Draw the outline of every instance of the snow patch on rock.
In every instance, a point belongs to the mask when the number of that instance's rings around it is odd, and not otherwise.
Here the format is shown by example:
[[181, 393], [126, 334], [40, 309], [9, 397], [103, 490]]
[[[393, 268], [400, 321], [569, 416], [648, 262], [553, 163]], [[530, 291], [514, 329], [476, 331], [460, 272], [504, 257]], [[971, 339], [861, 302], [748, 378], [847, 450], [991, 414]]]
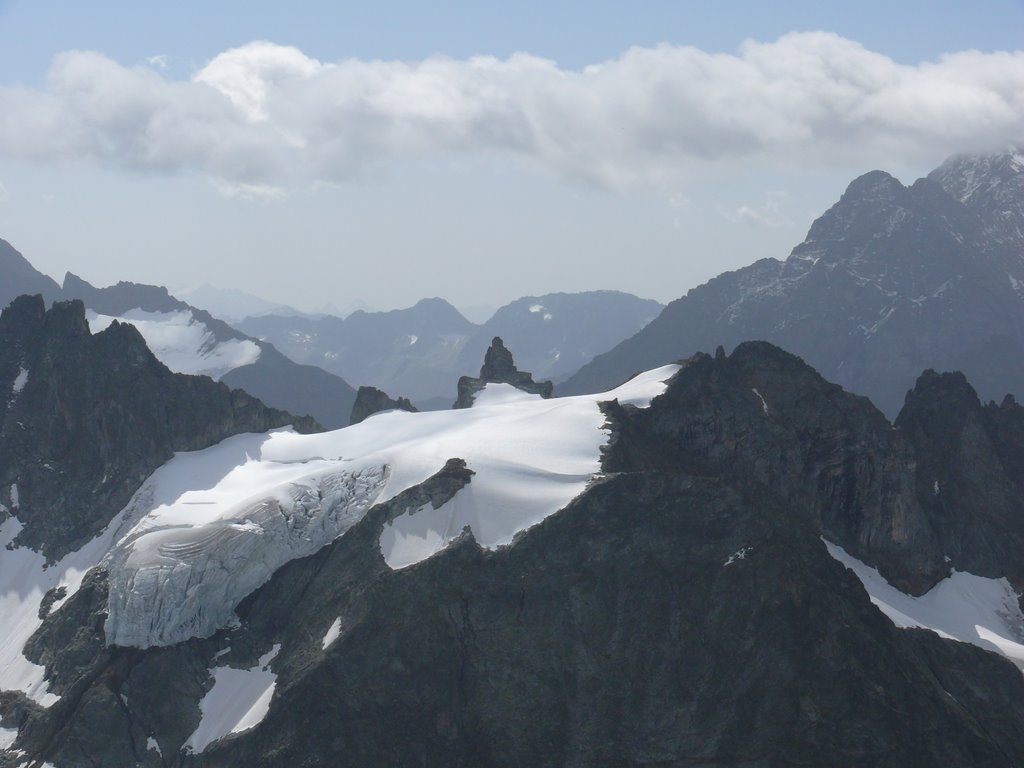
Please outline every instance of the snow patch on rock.
[[29, 370], [23, 367], [19, 367], [19, 372], [14, 381], [12, 391], [16, 395], [22, 391], [28, 380], [29, 374]]
[[133, 325], [142, 335], [153, 354], [172, 371], [192, 375], [205, 375], [217, 379], [236, 368], [256, 362], [262, 351], [254, 341], [242, 339], [217, 340], [211, 330], [188, 310], [179, 310], [171, 312], [148, 312], [138, 308], [117, 317], [98, 314], [91, 310], [86, 311], [91, 333], [97, 333], [105, 329], [115, 320]]
[[14, 728], [10, 728], [0, 727], [0, 750], [5, 750], [10, 748], [14, 743], [17, 738], [18, 733], [18, 729]]
[[190, 753], [201, 753], [212, 743], [228, 735], [248, 730], [261, 723], [268, 711], [276, 686], [276, 675], [268, 667], [280, 650], [280, 644], [275, 644], [270, 652], [260, 658], [255, 667], [242, 670], [229, 667], [218, 667], [210, 670], [215, 683], [200, 702], [201, 720], [196, 729], [181, 748]]
[[339, 617], [334, 620], [322, 639], [322, 649], [325, 650], [337, 640], [340, 635], [341, 629], [341, 618]]
[[993, 579], [955, 571], [922, 596], [914, 597], [901, 592], [889, 584], [877, 570], [846, 553], [842, 547], [823, 540], [830, 555], [851, 570], [863, 584], [873, 604], [899, 628], [915, 627], [928, 629], [943, 637], [973, 644], [986, 650], [994, 651], [1006, 657], [1020, 668], [1024, 669], [1024, 617], [1018, 603], [1018, 596], [1005, 578]]

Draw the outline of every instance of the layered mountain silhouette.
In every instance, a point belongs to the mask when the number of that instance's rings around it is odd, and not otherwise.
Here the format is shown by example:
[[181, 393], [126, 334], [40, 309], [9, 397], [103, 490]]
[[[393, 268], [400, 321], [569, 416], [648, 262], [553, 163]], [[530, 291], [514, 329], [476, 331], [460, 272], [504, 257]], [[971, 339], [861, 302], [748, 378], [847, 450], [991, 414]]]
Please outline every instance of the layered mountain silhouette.
[[956, 157], [908, 187], [883, 171], [870, 172], [852, 182], [840, 200], [812, 225], [805, 241], [795, 247], [787, 260], [763, 259], [743, 269], [723, 274], [672, 302], [644, 329], [586, 365], [556, 389], [559, 394], [601, 391], [644, 369], [720, 345], [730, 348], [747, 339], [765, 339], [799, 355], [829, 378], [853, 392], [867, 395], [891, 418], [898, 412], [918, 373], [925, 368], [964, 371], [984, 399], [1001, 399], [1006, 392], [1024, 392], [1024, 154], [1012, 151], [1001, 155]]
[[369, 385], [388, 392], [398, 392], [416, 402], [444, 395], [450, 405], [450, 392], [459, 374], [458, 362], [459, 354], [475, 327], [445, 300], [438, 298], [422, 299], [412, 307], [384, 312], [356, 311], [344, 319], [333, 316], [319, 318], [271, 315], [248, 318], [238, 326], [247, 333], [272, 343], [295, 361], [323, 367], [359, 385]]
[[409, 308], [384, 312], [357, 311], [344, 319], [328, 316], [318, 318], [270, 315], [248, 318], [238, 326], [252, 336], [267, 340], [298, 362], [321, 366], [360, 384], [367, 384], [389, 392], [401, 392], [416, 402], [445, 407], [449, 404], [452, 385], [464, 371], [475, 370], [494, 336], [502, 337], [515, 351], [519, 364], [539, 378], [557, 379], [576, 371], [583, 363], [639, 330], [663, 308], [657, 302], [614, 291], [593, 291], [574, 294], [560, 293], [521, 298], [499, 309], [486, 323], [477, 326], [464, 318], [452, 305], [440, 298], [426, 299]]
[[113, 286], [97, 288], [72, 273], [67, 273], [61, 286], [38, 271], [6, 241], [0, 240], [0, 299], [15, 291], [6, 302], [21, 294], [38, 294], [48, 301], [81, 300], [89, 311], [90, 324], [98, 331], [116, 318], [137, 325], [158, 358], [176, 372], [209, 375], [233, 388], [243, 389], [271, 406], [293, 413], [310, 416], [325, 427], [334, 428], [346, 425], [355, 399], [355, 390], [342, 378], [315, 366], [298, 364], [281, 353], [270, 343], [249, 337], [206, 312], [177, 299], [163, 287], [121, 281]]

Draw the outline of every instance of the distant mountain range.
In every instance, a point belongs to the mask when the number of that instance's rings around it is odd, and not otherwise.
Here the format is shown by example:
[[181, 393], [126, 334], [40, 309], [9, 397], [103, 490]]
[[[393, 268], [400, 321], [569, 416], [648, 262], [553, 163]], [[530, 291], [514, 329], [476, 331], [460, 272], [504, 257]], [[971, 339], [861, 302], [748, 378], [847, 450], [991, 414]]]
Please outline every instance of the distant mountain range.
[[9, 301], [22, 292], [41, 293], [48, 301], [80, 298], [89, 310], [90, 326], [98, 332], [115, 319], [135, 324], [159, 359], [176, 372], [207, 375], [249, 392], [270, 405], [297, 414], [309, 414], [329, 428], [347, 425], [356, 392], [348, 382], [376, 387], [395, 397], [407, 397], [425, 409], [449, 408], [456, 395], [456, 383], [462, 375], [475, 372], [493, 338], [502, 337], [513, 351], [521, 369], [532, 373], [538, 381], [563, 379], [598, 354], [639, 330], [663, 309], [659, 303], [612, 290], [524, 297], [499, 309], [487, 322], [477, 325], [466, 319], [454, 306], [440, 298], [423, 299], [410, 308], [380, 312], [358, 310], [344, 318], [331, 315], [307, 315], [241, 292], [204, 286], [188, 295], [215, 304], [224, 318], [240, 312], [262, 312], [231, 323], [170, 294], [165, 288], [127, 282], [100, 289], [69, 272], [61, 286], [35, 269], [10, 244], [0, 240], [0, 274]]
[[763, 259], [742, 269], [720, 275], [669, 304], [657, 319], [604, 354], [599, 355], [556, 389], [558, 394], [600, 391], [623, 381], [634, 372], [722, 345], [728, 349], [747, 339], [765, 339], [799, 355], [829, 378], [855, 393], [867, 395], [890, 417], [894, 417], [922, 368], [964, 371], [984, 399], [999, 399], [1008, 392], [1024, 393], [1024, 154], [1012, 151], [999, 155], [955, 157], [908, 188], [881, 170], [868, 173], [852, 182], [841, 199], [812, 225], [805, 241], [794, 248], [787, 260]]
[[90, 330], [98, 333], [116, 320], [134, 325], [158, 359], [174, 372], [210, 376], [234, 388], [240, 388], [271, 406], [300, 415], [310, 415], [326, 428], [347, 426], [356, 391], [340, 377], [315, 366], [298, 364], [280, 353], [270, 344], [247, 336], [207, 313], [173, 297], [162, 287], [125, 282], [99, 289], [69, 272], [61, 286], [39, 272], [7, 242], [0, 240], [0, 302], [13, 291], [41, 294], [47, 301], [80, 299], [86, 307]]
[[473, 324], [442, 298], [425, 299], [406, 309], [374, 313], [358, 311], [344, 319], [268, 315], [248, 318], [237, 326], [251, 336], [267, 340], [297, 361], [321, 366], [357, 383], [375, 386], [391, 394], [405, 396], [422, 405], [437, 401], [446, 408], [453, 399], [453, 383], [463, 374], [475, 372], [493, 337], [501, 337], [514, 353], [519, 367], [532, 373], [536, 380], [563, 378], [597, 354], [639, 330], [663, 308], [657, 302], [614, 291], [595, 291], [573, 294], [560, 293], [521, 298], [501, 308], [483, 325]]

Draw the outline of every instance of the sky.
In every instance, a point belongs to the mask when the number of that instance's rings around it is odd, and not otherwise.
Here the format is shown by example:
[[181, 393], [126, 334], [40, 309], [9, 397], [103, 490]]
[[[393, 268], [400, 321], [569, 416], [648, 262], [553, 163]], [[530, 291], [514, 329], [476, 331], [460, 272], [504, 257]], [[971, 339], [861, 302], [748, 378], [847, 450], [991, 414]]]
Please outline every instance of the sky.
[[99, 286], [126, 279], [183, 289], [210, 282], [309, 310], [363, 303], [383, 309], [410, 305], [423, 296], [441, 296], [472, 313], [525, 295], [612, 288], [667, 302], [719, 273], [767, 257], [784, 258], [855, 176], [880, 167], [909, 184], [954, 152], [999, 151], [1024, 136], [1024, 0], [864, 2], [855, 5], [814, 2], [455, 2], [293, 3], [0, 0], [0, 235], [56, 280], [69, 270]]

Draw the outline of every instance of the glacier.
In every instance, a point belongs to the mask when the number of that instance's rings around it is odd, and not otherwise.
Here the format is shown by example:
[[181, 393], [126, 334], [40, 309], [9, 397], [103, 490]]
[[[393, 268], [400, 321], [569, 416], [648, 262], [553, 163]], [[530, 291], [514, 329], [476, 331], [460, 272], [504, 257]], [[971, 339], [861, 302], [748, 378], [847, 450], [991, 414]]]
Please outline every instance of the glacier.
[[640, 375], [609, 393], [546, 400], [502, 384], [489, 384], [471, 409], [416, 413], [394, 411], [377, 414], [359, 424], [330, 432], [305, 435], [286, 429], [236, 436], [205, 450], [179, 454], [153, 474], [138, 493], [132, 529], [118, 540], [104, 561], [110, 586], [105, 631], [108, 644], [146, 648], [210, 635], [232, 622], [236, 605], [288, 561], [315, 552], [348, 530], [373, 506], [427, 480], [451, 458], [462, 458], [475, 474], [471, 483], [441, 507], [408, 511], [386, 525], [379, 542], [383, 559], [393, 568], [410, 567], [445, 548], [468, 528], [482, 547], [509, 545], [517, 534], [565, 506], [600, 474], [601, 450], [609, 437], [599, 402], [611, 399], [642, 407], [661, 392], [680, 366], [671, 364]]

